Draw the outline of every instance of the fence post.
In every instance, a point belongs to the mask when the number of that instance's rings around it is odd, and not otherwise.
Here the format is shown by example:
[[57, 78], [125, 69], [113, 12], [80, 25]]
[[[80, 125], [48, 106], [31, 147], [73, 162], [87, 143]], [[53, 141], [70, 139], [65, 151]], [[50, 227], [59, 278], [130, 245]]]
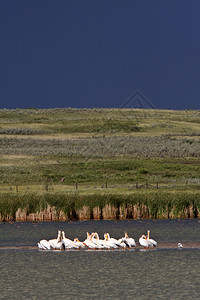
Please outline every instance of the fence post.
[[78, 183], [76, 183], [76, 189], [78, 189]]
[[148, 182], [146, 182], [146, 187], [148, 190]]
[[138, 189], [138, 183], [136, 183], [136, 189]]
[[106, 181], [105, 187], [107, 188], [107, 183]]
[[156, 184], [156, 189], [158, 189], [159, 188], [158, 181]]
[[18, 186], [16, 184], [16, 192], [18, 192]]

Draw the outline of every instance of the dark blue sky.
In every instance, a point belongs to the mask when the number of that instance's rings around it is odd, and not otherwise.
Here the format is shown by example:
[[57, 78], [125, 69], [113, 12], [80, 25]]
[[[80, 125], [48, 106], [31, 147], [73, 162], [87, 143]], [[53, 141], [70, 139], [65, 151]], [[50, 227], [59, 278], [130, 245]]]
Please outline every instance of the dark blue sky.
[[171, 0], [166, 1], [156, 0], [72, 0], [58, 1], [52, 0], [10, 0], [0, 2], [0, 37], [1, 41], [0, 50], [1, 63], [0, 72], [0, 108], [20, 108], [35, 107], [39, 108], [62, 107], [120, 107], [129, 95], [136, 90], [140, 90], [157, 108], [180, 109], [200, 109], [200, 0]]

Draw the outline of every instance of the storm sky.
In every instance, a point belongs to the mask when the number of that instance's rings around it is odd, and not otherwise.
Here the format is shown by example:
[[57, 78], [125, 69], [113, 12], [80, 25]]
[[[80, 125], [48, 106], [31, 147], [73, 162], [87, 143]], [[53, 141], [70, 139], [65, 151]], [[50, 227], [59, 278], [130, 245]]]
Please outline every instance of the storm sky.
[[42, 108], [65, 107], [121, 107], [130, 94], [138, 89], [156, 108], [167, 109], [200, 109], [200, 0], [175, 0], [171, 1], [151, 0], [69, 0], [62, 1], [48, 0], [11, 0], [0, 2], [0, 37], [1, 41], [0, 50], [1, 63], [0, 72], [0, 108], [26, 108], [31, 107]]

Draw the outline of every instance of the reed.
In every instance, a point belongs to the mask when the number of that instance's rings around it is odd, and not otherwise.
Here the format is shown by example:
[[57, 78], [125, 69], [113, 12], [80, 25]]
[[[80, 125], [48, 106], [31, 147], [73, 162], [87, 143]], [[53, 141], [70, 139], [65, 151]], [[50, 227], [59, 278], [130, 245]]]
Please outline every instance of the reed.
[[98, 209], [100, 215], [96, 218], [106, 219], [106, 218], [110, 219], [112, 215], [116, 219], [143, 218], [176, 218], [180, 217], [187, 218], [195, 218], [200, 217], [200, 191], [193, 192], [183, 191], [185, 192], [155, 191], [148, 191], [144, 192], [138, 191], [130, 194], [112, 194], [108, 193], [100, 194], [85, 194], [87, 195], [76, 193], [48, 193], [41, 195], [35, 193], [19, 194], [7, 193], [2, 196], [0, 194], [0, 211], [1, 219], [3, 220], [10, 216], [10, 219], [15, 220], [16, 213], [20, 207], [20, 209], [26, 211], [27, 216], [31, 214], [35, 214], [44, 211], [49, 206], [56, 212], [57, 220], [59, 220], [59, 215], [61, 212], [65, 215], [64, 220], [71, 220], [84, 219], [84, 217], [79, 217], [81, 211], [86, 208], [90, 215], [85, 218], [93, 219], [95, 209]]

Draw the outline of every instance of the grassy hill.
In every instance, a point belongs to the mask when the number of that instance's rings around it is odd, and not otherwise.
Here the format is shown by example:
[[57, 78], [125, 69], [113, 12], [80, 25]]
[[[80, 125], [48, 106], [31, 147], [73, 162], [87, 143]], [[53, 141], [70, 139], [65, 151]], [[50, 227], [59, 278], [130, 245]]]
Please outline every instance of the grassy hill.
[[187, 110], [183, 111], [128, 109], [39, 109], [29, 108], [31, 109], [0, 110], [0, 194], [32, 193], [41, 194], [49, 192], [54, 193], [73, 193], [78, 191], [81, 195], [105, 194], [109, 193], [117, 195], [133, 194], [138, 189], [146, 191], [147, 187], [153, 190], [159, 186], [159, 190], [172, 192], [187, 191], [199, 192], [200, 188], [200, 111]]

